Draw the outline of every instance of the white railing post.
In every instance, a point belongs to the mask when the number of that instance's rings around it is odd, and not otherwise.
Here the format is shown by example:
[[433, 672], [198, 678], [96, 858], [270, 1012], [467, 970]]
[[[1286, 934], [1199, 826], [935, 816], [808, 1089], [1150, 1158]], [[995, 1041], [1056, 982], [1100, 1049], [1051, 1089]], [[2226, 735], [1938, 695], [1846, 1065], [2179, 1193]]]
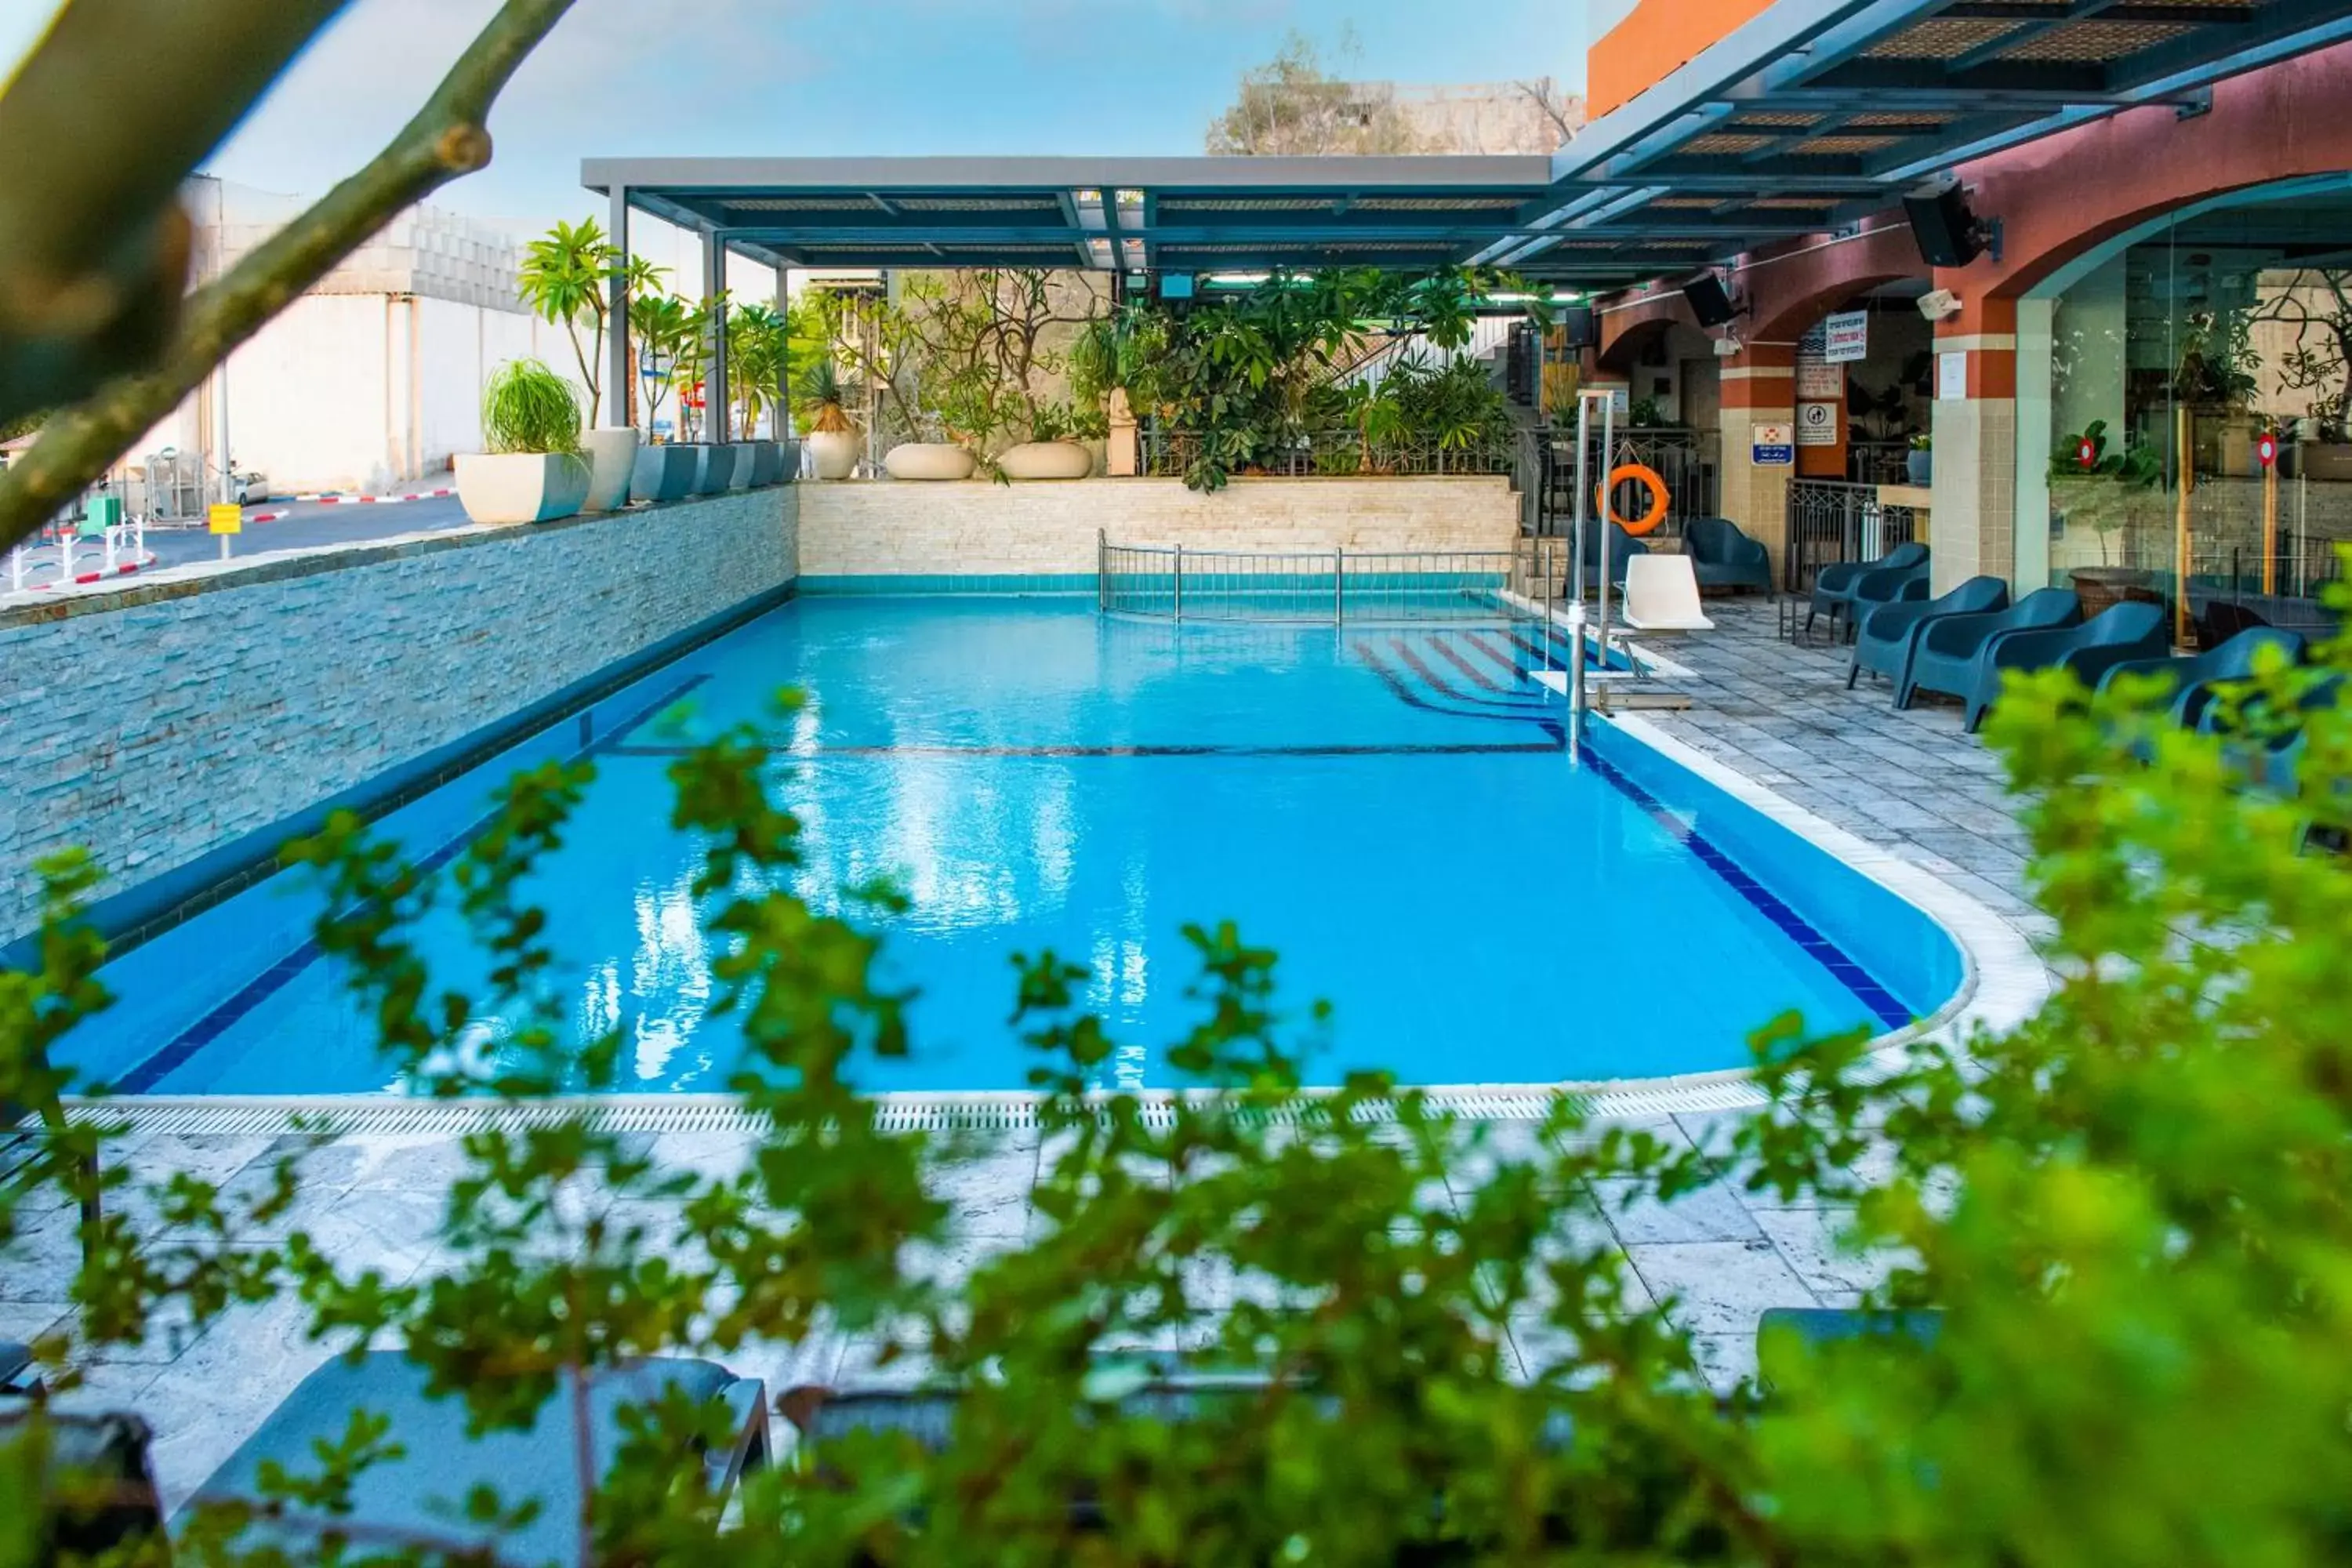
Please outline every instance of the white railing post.
[[58, 546], [60, 568], [58, 585], [62, 587], [72, 584], [75, 577], [74, 546], [75, 535], [72, 530], [68, 529], [61, 534]]

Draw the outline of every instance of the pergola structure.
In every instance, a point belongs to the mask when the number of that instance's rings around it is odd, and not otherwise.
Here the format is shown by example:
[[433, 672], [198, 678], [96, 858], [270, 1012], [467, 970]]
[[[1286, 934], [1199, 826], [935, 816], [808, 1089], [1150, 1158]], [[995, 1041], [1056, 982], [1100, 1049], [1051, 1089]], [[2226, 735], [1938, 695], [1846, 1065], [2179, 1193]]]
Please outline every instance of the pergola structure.
[[[1775, 240], [1836, 230], [1963, 163], [2123, 110], [2158, 103], [2198, 114], [2213, 81], [2352, 37], [2352, 0], [1781, 0], [1549, 156], [588, 159], [582, 180], [610, 200], [614, 242], [625, 247], [628, 213], [641, 210], [703, 236], [705, 296], [719, 294], [729, 253], [784, 268], [1066, 267], [1138, 276], [1370, 265], [1418, 270], [1475, 262], [1594, 291], [1698, 269]], [[708, 401], [724, 439], [727, 374], [721, 332]], [[613, 385], [626, 384], [626, 333], [611, 338]], [[612, 307], [625, 321], [626, 295], [616, 279]]]

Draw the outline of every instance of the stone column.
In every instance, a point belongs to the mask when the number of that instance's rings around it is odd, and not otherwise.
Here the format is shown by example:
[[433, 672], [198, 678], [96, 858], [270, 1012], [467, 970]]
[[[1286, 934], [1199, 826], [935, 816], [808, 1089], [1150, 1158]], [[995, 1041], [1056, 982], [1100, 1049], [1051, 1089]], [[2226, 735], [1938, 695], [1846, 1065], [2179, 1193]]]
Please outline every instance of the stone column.
[[1930, 520], [1931, 589], [1939, 595], [1977, 575], [1990, 575], [2015, 582], [2017, 561], [2017, 344], [2013, 301], [1992, 301], [1937, 325], [1932, 427], [1934, 456], [1933, 508]]
[[1789, 485], [1794, 470], [1790, 466], [1759, 466], [1753, 462], [1752, 426], [1760, 424], [1794, 425], [1794, 344], [1750, 343], [1737, 355], [1721, 362], [1721, 503], [1724, 516], [1766, 546], [1771, 554], [1776, 581], [1785, 580], [1785, 558], [1789, 544]]
[[1133, 477], [1140, 474], [1139, 423], [1133, 412], [1125, 388], [1112, 388], [1108, 398], [1108, 435], [1105, 469], [1107, 477]]

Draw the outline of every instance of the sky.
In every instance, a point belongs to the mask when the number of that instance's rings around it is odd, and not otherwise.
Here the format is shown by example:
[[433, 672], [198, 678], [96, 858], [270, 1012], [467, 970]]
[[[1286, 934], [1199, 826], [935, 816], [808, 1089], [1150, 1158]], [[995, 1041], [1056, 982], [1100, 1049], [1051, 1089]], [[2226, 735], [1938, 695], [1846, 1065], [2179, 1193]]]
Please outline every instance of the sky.
[[[539, 223], [596, 209], [577, 181], [583, 156], [1199, 153], [1206, 123], [1232, 100], [1240, 72], [1272, 57], [1292, 28], [1322, 46], [1328, 63], [1349, 76], [1423, 83], [1553, 78], [1581, 87], [1586, 0], [581, 0], [509, 85], [489, 121], [496, 153], [490, 168], [443, 189], [435, 203], [478, 217]], [[355, 0], [205, 166], [205, 172], [265, 190], [315, 197], [387, 142], [497, 6], [496, 0]], [[11, 71], [58, 8], [55, 0], [0, 0], [0, 68]], [[1333, 46], [1352, 35], [1359, 52], [1337, 60]]]

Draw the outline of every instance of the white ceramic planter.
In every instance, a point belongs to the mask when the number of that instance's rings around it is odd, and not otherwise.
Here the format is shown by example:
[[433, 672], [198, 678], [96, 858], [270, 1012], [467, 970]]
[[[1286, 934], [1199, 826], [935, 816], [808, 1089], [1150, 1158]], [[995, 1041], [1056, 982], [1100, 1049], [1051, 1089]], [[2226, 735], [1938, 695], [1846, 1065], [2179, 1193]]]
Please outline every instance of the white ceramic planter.
[[640, 503], [672, 501], [692, 494], [698, 474], [699, 461], [696, 447], [673, 444], [642, 447], [635, 455], [631, 488], [632, 500]]
[[1093, 454], [1082, 444], [1066, 441], [1024, 442], [1006, 450], [996, 461], [999, 468], [1008, 479], [1015, 480], [1049, 480], [1087, 479], [1093, 471]]
[[814, 431], [803, 439], [811, 457], [815, 477], [823, 480], [845, 479], [855, 471], [864, 441], [856, 431]]
[[578, 513], [588, 494], [592, 474], [590, 464], [582, 457], [565, 454], [463, 455], [455, 458], [455, 473], [462, 506], [473, 523], [493, 525], [547, 521]]
[[896, 480], [950, 481], [970, 479], [976, 468], [976, 459], [969, 451], [949, 443], [905, 443], [892, 448], [884, 458], [884, 469]]
[[582, 447], [593, 468], [588, 494], [582, 510], [593, 512], [607, 512], [627, 505], [631, 492], [635, 462], [640, 438], [637, 429], [626, 427], [598, 427], [584, 434]]

